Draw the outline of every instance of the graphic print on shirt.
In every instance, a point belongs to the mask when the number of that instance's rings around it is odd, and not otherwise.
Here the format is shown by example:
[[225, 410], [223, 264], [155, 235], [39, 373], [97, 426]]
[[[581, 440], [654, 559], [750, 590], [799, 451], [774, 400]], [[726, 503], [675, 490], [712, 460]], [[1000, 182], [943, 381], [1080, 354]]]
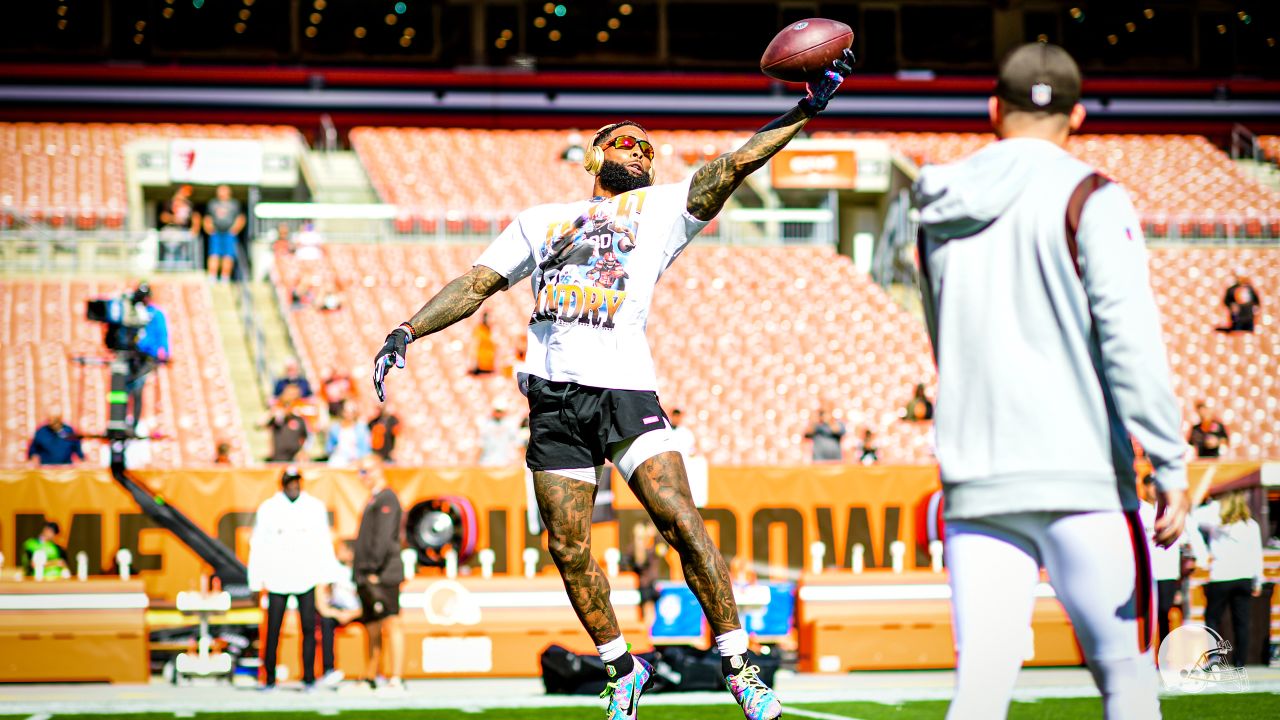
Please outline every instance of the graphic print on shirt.
[[548, 226], [542, 259], [532, 276], [536, 300], [529, 324], [552, 320], [558, 324], [580, 324], [612, 330], [615, 316], [626, 299], [627, 261], [636, 246], [645, 194], [639, 189], [596, 204], [585, 217]]

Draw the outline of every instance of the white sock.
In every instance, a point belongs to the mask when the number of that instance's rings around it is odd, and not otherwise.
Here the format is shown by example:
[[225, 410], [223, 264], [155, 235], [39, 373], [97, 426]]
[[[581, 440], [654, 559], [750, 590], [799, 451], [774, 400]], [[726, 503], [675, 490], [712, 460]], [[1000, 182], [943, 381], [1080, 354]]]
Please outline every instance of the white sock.
[[628, 652], [628, 647], [624, 637], [620, 635], [619, 637], [602, 645], [598, 645], [597, 648], [601, 658], [606, 663], [610, 663], [618, 659]]
[[745, 654], [748, 649], [748, 636], [744, 629], [737, 629], [718, 636], [715, 639], [718, 650], [722, 657], [728, 657]]

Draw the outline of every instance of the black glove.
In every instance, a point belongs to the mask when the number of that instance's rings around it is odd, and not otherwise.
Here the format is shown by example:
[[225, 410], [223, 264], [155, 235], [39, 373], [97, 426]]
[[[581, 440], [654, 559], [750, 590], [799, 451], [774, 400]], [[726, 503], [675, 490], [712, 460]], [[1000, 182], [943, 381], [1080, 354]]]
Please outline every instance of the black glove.
[[829, 101], [841, 85], [845, 77], [851, 73], [852, 65], [855, 61], [855, 57], [851, 50], [845, 48], [841, 58], [834, 60], [831, 65], [824, 73], [822, 78], [812, 83], [806, 84], [808, 95], [798, 103], [805, 114], [812, 117], [825, 109]]
[[384, 344], [376, 356], [373, 373], [373, 383], [380, 402], [385, 401], [385, 395], [383, 385], [386, 373], [392, 366], [404, 369], [408, 343], [413, 340], [409, 332], [403, 327], [399, 327], [388, 335]]

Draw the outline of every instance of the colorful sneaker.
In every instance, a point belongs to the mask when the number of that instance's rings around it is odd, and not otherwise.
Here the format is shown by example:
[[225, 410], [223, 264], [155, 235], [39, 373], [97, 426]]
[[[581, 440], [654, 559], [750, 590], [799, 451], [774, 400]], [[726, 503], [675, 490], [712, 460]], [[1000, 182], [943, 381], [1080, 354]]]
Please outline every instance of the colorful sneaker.
[[[782, 706], [774, 693], [758, 676], [760, 670], [759, 666], [742, 664], [746, 666], [741, 668], [737, 674], [731, 674], [725, 677], [726, 685], [741, 707], [747, 720], [774, 720], [782, 716]], [[736, 663], [742, 663], [741, 655], [732, 659]]]
[[631, 720], [637, 717], [637, 709], [641, 694], [653, 686], [653, 668], [643, 659], [633, 656], [634, 666], [631, 672], [622, 677], [611, 680], [600, 695], [601, 698], [609, 698], [606, 720]]

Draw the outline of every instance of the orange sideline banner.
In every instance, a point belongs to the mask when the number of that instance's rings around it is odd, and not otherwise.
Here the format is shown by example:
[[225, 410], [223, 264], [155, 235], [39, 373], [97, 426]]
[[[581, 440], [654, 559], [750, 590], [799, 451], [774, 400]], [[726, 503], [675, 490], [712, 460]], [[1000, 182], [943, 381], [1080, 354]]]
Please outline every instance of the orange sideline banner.
[[[936, 467], [923, 466], [814, 465], [793, 467], [711, 467], [707, 503], [701, 511], [715, 540], [733, 567], [752, 566], [762, 578], [795, 578], [808, 563], [808, 548], [815, 540], [825, 543], [827, 567], [850, 567], [853, 544], [863, 544], [867, 568], [889, 566], [889, 544], [900, 539], [908, 546], [907, 567], [928, 567], [928, 558], [916, 549], [916, 505], [938, 486]], [[62, 525], [60, 540], [73, 560], [78, 551], [87, 552], [91, 574], [114, 572], [116, 551], [127, 547], [133, 555], [133, 571], [141, 576], [152, 598], [173, 599], [179, 591], [194, 589], [207, 566], [168, 531], [155, 526], [105, 469], [21, 469], [0, 471], [0, 548], [5, 553], [4, 574], [12, 578], [21, 541], [36, 534], [46, 517]], [[407, 511], [417, 502], [446, 495], [466, 497], [476, 509], [479, 528], [477, 547], [495, 549], [495, 573], [519, 573], [524, 548], [540, 548], [539, 571], [555, 573], [542, 538], [527, 534], [525, 477], [522, 469], [448, 468], [387, 468], [386, 477]], [[279, 468], [140, 471], [134, 476], [245, 560], [256, 506], [279, 489]], [[303, 488], [323, 501], [331, 512], [336, 539], [354, 538], [367, 494], [352, 470], [305, 467]], [[632, 537], [632, 526], [646, 517], [635, 497], [615, 477], [617, 522], [598, 524], [592, 533], [595, 556]], [[1203, 463], [1192, 466], [1193, 488], [1211, 466], [1213, 486], [1258, 471], [1259, 463]]]

